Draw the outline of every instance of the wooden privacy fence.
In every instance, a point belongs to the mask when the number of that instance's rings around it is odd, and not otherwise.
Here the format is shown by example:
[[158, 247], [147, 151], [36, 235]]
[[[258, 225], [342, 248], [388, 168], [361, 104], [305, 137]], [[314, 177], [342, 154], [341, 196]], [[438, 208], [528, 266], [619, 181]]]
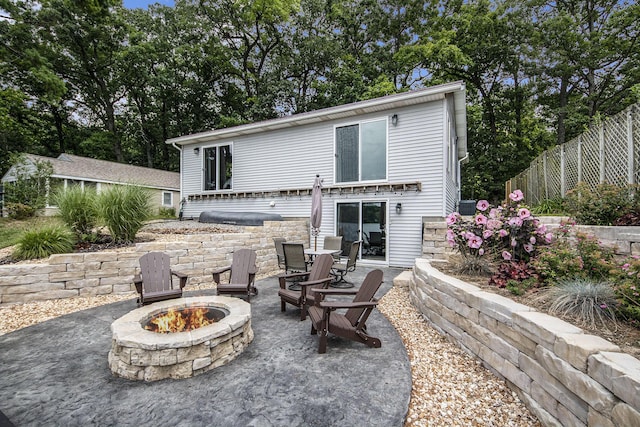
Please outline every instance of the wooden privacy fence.
[[616, 115], [606, 120], [600, 125], [589, 130], [571, 141], [546, 151], [532, 161], [528, 169], [506, 182], [505, 186], [506, 194], [518, 188], [524, 193], [526, 204], [535, 205], [544, 200], [565, 196], [566, 192], [574, 188], [579, 182], [583, 182], [594, 188], [603, 182], [623, 186], [640, 182], [640, 104], [634, 104]]

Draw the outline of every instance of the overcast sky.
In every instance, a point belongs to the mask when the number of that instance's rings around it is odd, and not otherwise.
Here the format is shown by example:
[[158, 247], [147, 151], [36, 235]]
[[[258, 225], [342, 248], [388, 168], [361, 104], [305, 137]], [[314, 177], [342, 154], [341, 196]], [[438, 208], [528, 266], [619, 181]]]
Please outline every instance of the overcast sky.
[[123, 2], [125, 7], [130, 9], [137, 8], [142, 8], [146, 9], [148, 5], [158, 3], [170, 6], [174, 6], [174, 0], [124, 0]]

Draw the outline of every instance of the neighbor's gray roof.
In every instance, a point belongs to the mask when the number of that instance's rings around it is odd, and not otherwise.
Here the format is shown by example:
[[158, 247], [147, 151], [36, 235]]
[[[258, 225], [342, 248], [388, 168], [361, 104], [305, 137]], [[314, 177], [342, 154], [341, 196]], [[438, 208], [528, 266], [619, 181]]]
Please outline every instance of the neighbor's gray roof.
[[[84, 157], [64, 153], [55, 158], [26, 154], [27, 158], [34, 161], [49, 161], [53, 168], [52, 177], [109, 183], [123, 183], [134, 184], [154, 188], [180, 190], [180, 173], [101, 160]], [[11, 170], [5, 176], [10, 174]]]

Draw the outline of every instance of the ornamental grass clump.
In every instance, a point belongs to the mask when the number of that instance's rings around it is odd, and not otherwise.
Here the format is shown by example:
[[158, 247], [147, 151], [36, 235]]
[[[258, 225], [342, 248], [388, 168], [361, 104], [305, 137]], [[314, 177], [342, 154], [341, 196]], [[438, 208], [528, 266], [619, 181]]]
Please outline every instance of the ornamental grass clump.
[[115, 243], [129, 242], [133, 242], [137, 233], [148, 219], [152, 217], [152, 210], [149, 191], [142, 187], [131, 185], [120, 185], [109, 187], [106, 191], [99, 193], [97, 200], [97, 209], [100, 217], [107, 227]]
[[72, 252], [75, 241], [73, 234], [67, 228], [59, 226], [48, 226], [38, 229], [25, 232], [17, 243], [12, 255], [13, 258], [21, 260], [26, 259], [35, 259], [44, 258], [54, 254]]
[[609, 325], [613, 325], [613, 330], [617, 328], [615, 312], [617, 303], [617, 298], [613, 286], [607, 282], [600, 282], [582, 278], [561, 280], [557, 285], [549, 287], [544, 296], [550, 301], [549, 313], [572, 317], [585, 326], [594, 329], [601, 326], [609, 331]]
[[58, 206], [59, 214], [64, 223], [74, 232], [79, 241], [85, 241], [92, 240], [93, 230], [97, 223], [98, 219], [96, 205], [96, 199], [97, 195], [94, 189], [84, 189], [77, 185], [75, 185], [62, 190], [55, 194], [54, 199], [55, 204]]

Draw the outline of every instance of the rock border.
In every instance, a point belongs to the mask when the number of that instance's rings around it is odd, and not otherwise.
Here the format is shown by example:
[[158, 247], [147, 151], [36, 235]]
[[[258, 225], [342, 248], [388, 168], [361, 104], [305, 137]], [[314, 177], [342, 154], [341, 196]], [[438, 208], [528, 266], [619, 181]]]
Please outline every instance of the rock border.
[[601, 426], [640, 425], [640, 361], [629, 354], [621, 353], [617, 346], [599, 337], [585, 334], [580, 328], [499, 295], [491, 293], [440, 272], [427, 259], [417, 259], [409, 283], [410, 299], [432, 326], [469, 354], [481, 360], [484, 365], [507, 383], [544, 425], [597, 425]]

